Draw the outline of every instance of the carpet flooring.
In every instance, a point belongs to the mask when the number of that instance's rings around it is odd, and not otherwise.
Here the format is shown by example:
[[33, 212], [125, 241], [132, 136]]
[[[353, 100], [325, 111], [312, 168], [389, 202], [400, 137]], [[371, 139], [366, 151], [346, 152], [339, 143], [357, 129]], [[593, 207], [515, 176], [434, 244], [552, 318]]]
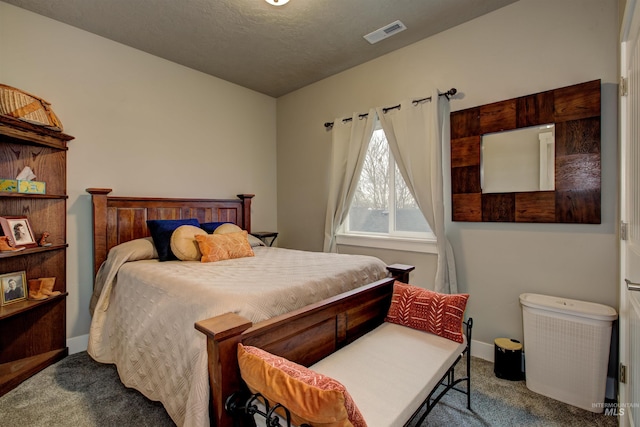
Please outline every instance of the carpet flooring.
[[[119, 380], [115, 366], [96, 363], [83, 351], [70, 356], [40, 372], [0, 398], [0, 427], [70, 427], [151, 426], [156, 427], [175, 426], [160, 403], [149, 401], [137, 391], [126, 388]], [[472, 357], [472, 411], [466, 410], [466, 395], [453, 391], [449, 392], [427, 417], [423, 425], [448, 427], [462, 426], [617, 426], [617, 419], [613, 416], [597, 414], [555, 401], [527, 390], [524, 381], [513, 382], [499, 379], [493, 374], [493, 363]]]

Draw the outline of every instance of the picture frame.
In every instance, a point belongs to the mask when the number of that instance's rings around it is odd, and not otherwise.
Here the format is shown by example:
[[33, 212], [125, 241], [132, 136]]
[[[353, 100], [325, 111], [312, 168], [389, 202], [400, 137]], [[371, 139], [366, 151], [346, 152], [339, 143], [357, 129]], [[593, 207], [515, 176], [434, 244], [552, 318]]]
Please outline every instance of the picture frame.
[[9, 216], [5, 217], [0, 217], [0, 226], [2, 229], [4, 235], [9, 237], [9, 242], [12, 246], [30, 248], [38, 246], [29, 222], [27, 216]]
[[1, 304], [2, 306], [26, 300], [28, 292], [26, 277], [26, 271], [19, 271], [17, 272], [8, 273], [0, 275]]

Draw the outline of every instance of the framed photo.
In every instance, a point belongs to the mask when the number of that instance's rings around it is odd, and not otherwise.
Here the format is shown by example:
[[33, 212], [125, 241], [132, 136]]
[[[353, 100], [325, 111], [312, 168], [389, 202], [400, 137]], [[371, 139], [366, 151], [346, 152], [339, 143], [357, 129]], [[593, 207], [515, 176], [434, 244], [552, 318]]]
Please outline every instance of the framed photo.
[[37, 243], [27, 217], [21, 216], [12, 216], [10, 217], [0, 217], [0, 225], [5, 236], [8, 236], [11, 244], [16, 247], [38, 247]]
[[21, 301], [26, 300], [27, 296], [26, 273], [25, 271], [18, 271], [20, 272], [9, 273], [0, 275], [0, 285], [2, 292], [1, 305], [5, 305]]

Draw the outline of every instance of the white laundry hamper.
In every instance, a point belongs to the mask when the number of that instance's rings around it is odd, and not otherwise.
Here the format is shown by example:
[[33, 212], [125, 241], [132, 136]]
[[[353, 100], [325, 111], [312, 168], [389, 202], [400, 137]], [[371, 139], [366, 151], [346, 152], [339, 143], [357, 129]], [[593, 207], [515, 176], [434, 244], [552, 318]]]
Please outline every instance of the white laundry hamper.
[[532, 391], [574, 406], [598, 413], [603, 412], [611, 337], [612, 323], [617, 317], [617, 311], [607, 305], [543, 295], [525, 293], [520, 296], [523, 318], [526, 386]]

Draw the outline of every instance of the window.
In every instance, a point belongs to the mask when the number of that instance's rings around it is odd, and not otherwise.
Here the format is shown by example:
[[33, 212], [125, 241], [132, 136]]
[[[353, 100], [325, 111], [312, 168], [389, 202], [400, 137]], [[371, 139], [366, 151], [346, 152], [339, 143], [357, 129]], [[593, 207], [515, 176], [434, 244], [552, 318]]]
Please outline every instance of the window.
[[386, 238], [415, 239], [435, 239], [427, 222], [406, 185], [389, 149], [388, 143], [384, 131], [378, 127], [373, 133], [364, 163], [355, 195], [349, 210], [348, 216], [342, 228], [342, 236], [362, 236]]

